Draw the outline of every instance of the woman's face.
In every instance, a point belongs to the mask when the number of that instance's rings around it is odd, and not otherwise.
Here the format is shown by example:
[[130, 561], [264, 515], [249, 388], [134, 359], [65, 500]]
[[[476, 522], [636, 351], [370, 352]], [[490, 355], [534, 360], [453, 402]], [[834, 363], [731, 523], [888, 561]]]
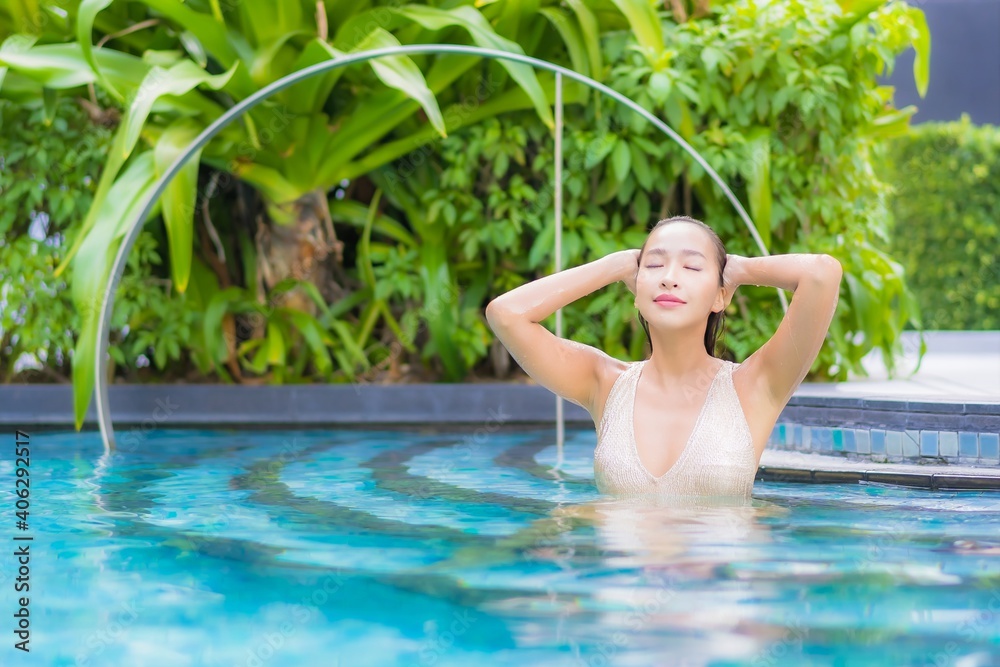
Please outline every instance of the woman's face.
[[[720, 284], [717, 252], [708, 234], [698, 226], [687, 222], [676, 222], [661, 227], [653, 231], [648, 238], [642, 254], [636, 281], [636, 307], [648, 323], [671, 328], [678, 328], [705, 324], [710, 313], [720, 311], [726, 306]], [[671, 295], [684, 303], [658, 302], [660, 295]]]

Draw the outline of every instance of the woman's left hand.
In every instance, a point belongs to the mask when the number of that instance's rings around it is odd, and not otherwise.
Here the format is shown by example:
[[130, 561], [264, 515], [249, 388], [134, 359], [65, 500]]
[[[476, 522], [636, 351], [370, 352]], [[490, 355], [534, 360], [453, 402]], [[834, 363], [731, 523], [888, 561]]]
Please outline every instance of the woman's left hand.
[[736, 290], [742, 284], [740, 273], [740, 263], [744, 258], [741, 256], [727, 253], [727, 260], [723, 275], [723, 287], [725, 291], [725, 306], [727, 309], [731, 302]]

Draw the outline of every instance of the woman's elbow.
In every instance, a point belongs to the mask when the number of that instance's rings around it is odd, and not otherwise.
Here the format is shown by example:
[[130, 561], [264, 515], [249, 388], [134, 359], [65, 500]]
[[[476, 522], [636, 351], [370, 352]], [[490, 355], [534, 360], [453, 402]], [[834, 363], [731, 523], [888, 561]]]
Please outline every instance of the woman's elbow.
[[813, 276], [820, 279], [824, 282], [834, 282], [839, 283], [843, 274], [843, 268], [841, 262], [836, 258], [828, 254], [819, 254], [815, 256], [816, 266], [816, 270], [812, 272]]
[[502, 297], [497, 297], [490, 301], [486, 306], [485, 313], [487, 320], [491, 328], [495, 330], [509, 314], [502, 301]]

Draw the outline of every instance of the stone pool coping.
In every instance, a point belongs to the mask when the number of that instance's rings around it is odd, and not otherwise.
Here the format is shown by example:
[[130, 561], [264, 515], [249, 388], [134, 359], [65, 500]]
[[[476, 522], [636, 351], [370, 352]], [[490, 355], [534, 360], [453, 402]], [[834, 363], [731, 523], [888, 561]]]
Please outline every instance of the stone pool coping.
[[758, 480], [809, 483], [872, 483], [896, 485], [937, 490], [1000, 490], [1000, 468], [991, 468], [946, 464], [878, 463], [869, 461], [851, 460], [843, 457], [773, 449], [767, 448], [762, 455], [757, 474]]
[[[475, 424], [493, 420], [506, 424], [554, 424], [555, 396], [542, 386], [506, 383], [441, 384], [393, 385], [316, 385], [248, 386], [201, 384], [114, 385], [108, 389], [114, 425], [139, 425], [149, 421], [166, 426], [239, 426], [248, 424], [302, 426], [331, 426], [351, 424]], [[806, 394], [793, 396], [777, 421], [805, 423], [815, 426], [829, 426], [912, 429], [931, 428], [1000, 433], [1000, 401], [867, 398], [819, 395], [813, 390]], [[70, 385], [0, 384], [0, 425], [73, 427], [72, 398]], [[564, 414], [567, 425], [594, 425], [587, 410], [564, 400]], [[96, 413], [92, 401], [84, 425], [96, 427]]]
[[[538, 385], [502, 383], [471, 383], [467, 384], [245, 386], [222, 385], [114, 385], [109, 388], [111, 409], [119, 442], [144, 437], [149, 430], [161, 428], [287, 428], [425, 427], [449, 429], [482, 429], [489, 434], [499, 429], [554, 427], [555, 395]], [[867, 398], [821, 395], [813, 388], [803, 395], [793, 395], [777, 422], [807, 426], [817, 432], [876, 429], [903, 434], [933, 434], [936, 449], [938, 433], [947, 433], [949, 441], [975, 433], [993, 457], [995, 434], [1000, 433], [1000, 403], [977, 400], [934, 401], [879, 397]], [[946, 462], [943, 450], [928, 458], [922, 447], [893, 461], [863, 460], [857, 449], [840, 451], [833, 456], [798, 450], [786, 443], [773, 442], [764, 453], [758, 478], [806, 482], [858, 482], [900, 484], [930, 488], [1000, 489], [1000, 461], [976, 459], [972, 467], [955, 457]], [[10, 429], [73, 429], [71, 386], [67, 385], [0, 385], [0, 423]], [[595, 428], [588, 411], [566, 400], [563, 411], [568, 428]], [[96, 429], [96, 413], [92, 403], [83, 427], [88, 430]], [[832, 446], [827, 436], [814, 450], [829, 450]]]

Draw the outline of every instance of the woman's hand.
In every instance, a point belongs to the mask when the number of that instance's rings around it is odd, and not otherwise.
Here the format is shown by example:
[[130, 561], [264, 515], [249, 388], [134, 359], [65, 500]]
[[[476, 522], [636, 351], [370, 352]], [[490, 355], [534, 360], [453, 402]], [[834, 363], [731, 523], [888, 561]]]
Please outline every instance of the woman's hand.
[[729, 306], [737, 288], [743, 284], [741, 270], [740, 262], [746, 259], [741, 256], [727, 253], [727, 260], [723, 275], [723, 287], [725, 291], [725, 309]]
[[626, 285], [631, 293], [635, 296], [636, 290], [636, 279], [637, 277], [640, 249], [630, 249], [621, 251], [623, 258], [622, 280]]

